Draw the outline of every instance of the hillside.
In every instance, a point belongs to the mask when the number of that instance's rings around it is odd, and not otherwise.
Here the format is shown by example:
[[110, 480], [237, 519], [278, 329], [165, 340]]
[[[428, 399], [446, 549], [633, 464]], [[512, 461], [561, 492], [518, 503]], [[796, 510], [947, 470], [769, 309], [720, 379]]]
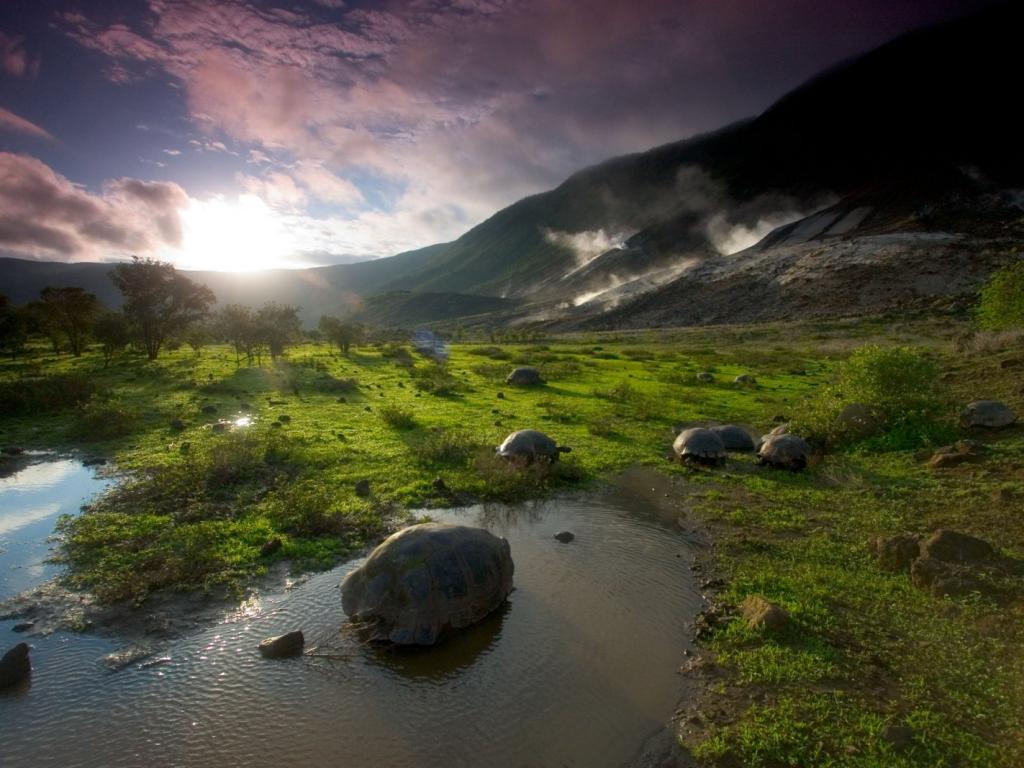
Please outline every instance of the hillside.
[[[236, 275], [193, 273], [215, 291], [220, 302], [258, 303], [270, 298], [303, 306], [307, 323], [325, 312], [358, 311], [368, 295], [399, 292], [430, 293], [436, 297], [415, 314], [417, 322], [454, 318], [473, 302], [443, 306], [437, 295], [452, 294], [522, 299], [543, 309], [516, 322], [559, 321], [567, 327], [715, 322], [734, 316], [739, 304], [750, 319], [778, 315], [774, 305], [798, 297], [778, 280], [815, 283], [818, 268], [829, 296], [813, 303], [814, 312], [845, 314], [878, 309], [952, 284], [969, 292], [1021, 240], [1022, 197], [1012, 190], [1024, 187], [1024, 159], [1008, 77], [1019, 69], [1016, 37], [1024, 19], [1021, 5], [998, 4], [978, 15], [911, 33], [824, 73], [791, 92], [759, 116], [711, 133], [611, 160], [576, 173], [556, 189], [520, 200], [453, 241], [374, 261], [299, 271]], [[102, 265], [56, 265], [0, 260], [0, 288], [17, 302], [33, 298], [46, 283], [79, 284], [114, 302]], [[852, 252], [876, 252], [870, 240], [863, 249], [845, 245], [866, 237], [928, 234], [958, 243], [958, 258], [938, 260], [917, 253], [918, 238], [889, 240], [884, 249], [885, 270], [899, 278], [865, 300], [846, 279], [864, 280], [860, 268], [843, 269]], [[404, 309], [392, 318], [378, 306], [373, 319], [385, 325], [410, 319]], [[830, 258], [815, 262], [818, 247], [825, 247]], [[922, 269], [931, 279], [916, 279]]]

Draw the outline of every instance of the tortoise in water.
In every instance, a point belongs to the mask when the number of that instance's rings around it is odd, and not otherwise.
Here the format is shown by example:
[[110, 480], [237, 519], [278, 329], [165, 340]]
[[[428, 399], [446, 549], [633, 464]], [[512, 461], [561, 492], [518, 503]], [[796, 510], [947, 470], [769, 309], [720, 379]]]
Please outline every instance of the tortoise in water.
[[716, 433], [721, 439], [727, 451], [751, 451], [755, 450], [755, 444], [753, 439], [749, 433], [744, 429], [736, 425], [729, 424], [711, 427], [711, 431]]
[[372, 552], [364, 564], [349, 573], [341, 584], [343, 610], [352, 620], [365, 623], [371, 638], [401, 645], [432, 645], [446, 632], [468, 626], [482, 619], [502, 604], [512, 588], [514, 567], [508, 542], [481, 528], [449, 524], [425, 523], [408, 527], [390, 536]]
[[718, 465], [724, 463], [726, 456], [726, 449], [722, 438], [715, 432], [706, 428], [697, 427], [685, 430], [678, 435], [673, 444], [673, 451], [680, 461], [687, 463], [697, 463], [709, 465]]
[[545, 382], [536, 368], [530, 367], [517, 367], [509, 373], [506, 379], [506, 384], [517, 386], [536, 386], [543, 385]]
[[789, 433], [767, 435], [758, 451], [759, 463], [777, 468], [789, 469], [796, 471], [805, 468], [811, 449], [807, 442], [800, 437]]
[[999, 429], [1009, 426], [1016, 421], [1016, 415], [1009, 407], [998, 401], [983, 400], [970, 402], [960, 415], [960, 423], [963, 428], [980, 427]]
[[571, 448], [557, 445], [555, 441], [540, 431], [529, 429], [512, 432], [495, 450], [498, 455], [503, 458], [524, 460], [530, 462], [539, 459], [545, 459], [551, 462], [557, 461], [561, 453], [571, 452]]

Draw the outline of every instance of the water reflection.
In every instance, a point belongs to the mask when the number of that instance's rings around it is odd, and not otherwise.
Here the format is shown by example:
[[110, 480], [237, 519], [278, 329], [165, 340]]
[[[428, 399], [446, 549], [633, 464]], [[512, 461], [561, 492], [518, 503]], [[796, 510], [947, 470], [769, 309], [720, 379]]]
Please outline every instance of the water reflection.
[[28, 458], [29, 464], [0, 479], [0, 600], [8, 598], [43, 582], [57, 574], [59, 567], [47, 561], [50, 554], [49, 541], [57, 518], [64, 514], [78, 515], [82, 507], [108, 483], [76, 459], [33, 456]]

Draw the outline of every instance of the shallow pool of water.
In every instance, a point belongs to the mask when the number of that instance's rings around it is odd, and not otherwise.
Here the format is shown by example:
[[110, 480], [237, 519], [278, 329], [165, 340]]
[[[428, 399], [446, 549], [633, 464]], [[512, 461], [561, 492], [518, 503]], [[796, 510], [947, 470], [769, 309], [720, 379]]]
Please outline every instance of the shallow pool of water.
[[0, 601], [50, 579], [59, 572], [58, 566], [45, 562], [50, 554], [50, 539], [57, 518], [63, 514], [78, 514], [82, 505], [102, 490], [109, 481], [97, 476], [95, 472], [74, 459], [41, 456], [24, 458], [24, 466], [6, 477], [0, 477]]
[[[677, 670], [688, 642], [686, 630], [700, 599], [689, 572], [692, 550], [672, 515], [646, 497], [622, 489], [594, 498], [562, 499], [535, 506], [472, 508], [430, 513], [436, 519], [483, 526], [509, 539], [516, 568], [515, 589], [504, 607], [480, 624], [432, 649], [403, 652], [365, 646], [345, 629], [338, 584], [357, 561], [313, 577], [288, 591], [263, 597], [226, 616], [223, 622], [160, 651], [171, 661], [143, 669], [137, 664], [116, 673], [103, 672], [95, 660], [113, 646], [94, 637], [57, 635], [32, 638], [35, 670], [30, 688], [0, 696], [0, 723], [19, 723], [4, 739], [3, 766], [136, 766], [305, 765], [370, 766], [618, 766], [629, 761], [649, 736], [663, 728], [684, 691]], [[308, 656], [284, 661], [263, 660], [254, 649], [260, 638], [297, 628], [306, 631]], [[568, 546], [555, 541], [552, 534], [566, 528], [577, 536]]]

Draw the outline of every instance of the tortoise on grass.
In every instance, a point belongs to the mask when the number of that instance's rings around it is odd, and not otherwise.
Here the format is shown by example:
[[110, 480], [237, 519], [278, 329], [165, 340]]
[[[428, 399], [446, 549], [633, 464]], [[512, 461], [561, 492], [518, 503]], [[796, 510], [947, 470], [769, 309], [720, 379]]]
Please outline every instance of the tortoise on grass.
[[727, 457], [725, 445], [719, 434], [707, 428], [697, 427], [682, 431], [676, 438], [673, 444], [673, 450], [677, 458], [684, 463], [698, 463], [712, 466], [724, 463]]
[[734, 378], [733, 383], [739, 386], [744, 386], [751, 387], [757, 385], [757, 380], [752, 374], [740, 374]]
[[710, 427], [711, 431], [717, 434], [721, 439], [727, 451], [755, 451], [755, 444], [753, 438], [745, 429], [736, 425], [729, 424]]
[[1004, 404], [998, 401], [982, 400], [972, 402], [966, 406], [960, 415], [960, 423], [963, 428], [981, 427], [993, 429], [1000, 429], [1012, 425], [1017, 419], [1016, 414]]
[[536, 368], [530, 367], [517, 367], [509, 373], [505, 380], [507, 384], [515, 386], [536, 386], [543, 385], [545, 382]]
[[512, 588], [514, 567], [508, 542], [481, 528], [449, 524], [425, 523], [408, 527], [394, 534], [373, 550], [366, 562], [348, 574], [341, 585], [343, 611], [353, 620], [364, 623], [371, 638], [401, 645], [431, 645], [449, 631], [461, 629], [482, 619], [502, 604]]
[[811, 451], [809, 444], [801, 437], [788, 433], [765, 436], [758, 452], [759, 463], [772, 467], [797, 471], [806, 467], [808, 457]]
[[715, 378], [713, 373], [705, 371], [696, 374], [696, 379], [701, 382], [705, 383], [709, 383], [714, 382]]
[[540, 431], [529, 429], [512, 432], [495, 450], [498, 456], [508, 459], [516, 459], [528, 462], [541, 459], [551, 462], [557, 461], [561, 453], [571, 452], [571, 448], [557, 445], [555, 441]]

